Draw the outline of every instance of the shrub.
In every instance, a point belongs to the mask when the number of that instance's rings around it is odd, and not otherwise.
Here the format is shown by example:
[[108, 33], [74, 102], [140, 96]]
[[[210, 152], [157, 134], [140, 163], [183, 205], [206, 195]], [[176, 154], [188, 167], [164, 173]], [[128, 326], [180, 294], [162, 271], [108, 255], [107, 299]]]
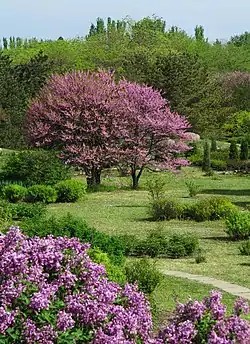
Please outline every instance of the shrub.
[[158, 230], [157, 232], [153, 232], [144, 240], [138, 243], [134, 250], [134, 254], [138, 256], [148, 256], [152, 258], [157, 257], [161, 255], [166, 255], [166, 254], [168, 247], [168, 241]]
[[57, 193], [57, 202], [75, 202], [79, 199], [85, 194], [86, 190], [86, 188], [83, 182], [79, 180], [68, 180], [66, 181], [62, 181], [58, 183], [54, 186]]
[[160, 331], [159, 338], [164, 343], [209, 343], [213, 344], [224, 343], [233, 343], [244, 344], [249, 342], [250, 334], [250, 325], [248, 321], [240, 318], [241, 315], [247, 315], [249, 312], [249, 307], [248, 302], [240, 298], [235, 301], [233, 311], [231, 315], [227, 316], [226, 311], [226, 306], [221, 302], [222, 298], [222, 294], [216, 291], [211, 291], [210, 296], [205, 298], [201, 301], [193, 300], [189, 299], [185, 304], [178, 303], [172, 317], [166, 327]]
[[137, 282], [138, 284], [138, 289], [148, 295], [152, 294], [152, 293], [161, 281], [163, 277], [161, 273], [158, 270], [155, 263], [147, 259], [144, 258], [139, 260], [128, 263], [125, 267], [126, 275], [127, 279], [129, 283], [133, 283]]
[[137, 287], [127, 284], [122, 288], [117, 284], [108, 280], [103, 266], [92, 262], [87, 253], [89, 246], [68, 238], [28, 238], [22, 235], [18, 228], [12, 228], [1, 240], [0, 252], [1, 256], [0, 268], [1, 274], [1, 328], [0, 341], [4, 343], [11, 343], [15, 342], [45, 344], [54, 343], [125, 343], [133, 342], [156, 343], [152, 337], [152, 320], [149, 310], [149, 304], [144, 295], [138, 292]]
[[181, 204], [177, 201], [172, 199], [172, 200], [168, 198], [161, 198], [159, 199], [154, 201], [150, 203], [149, 208], [149, 215], [151, 216], [152, 220], [158, 221], [176, 219], [181, 217], [182, 212], [182, 208]]
[[135, 252], [135, 250], [139, 243], [139, 241], [136, 236], [132, 235], [121, 235], [117, 237], [121, 240], [122, 244], [123, 242], [124, 254], [126, 256], [133, 255]]
[[199, 248], [196, 253], [195, 258], [195, 262], [198, 264], [206, 262], [206, 257], [203, 251], [201, 251], [203, 250]]
[[229, 152], [229, 159], [232, 160], [238, 160], [239, 156], [239, 154], [237, 144], [235, 140], [232, 140], [230, 145]]
[[211, 169], [210, 151], [210, 145], [208, 141], [205, 141], [204, 144], [203, 154], [202, 169], [205, 172], [209, 172]]
[[193, 165], [201, 167], [202, 165], [202, 155], [196, 154], [192, 154], [194, 155], [191, 155], [188, 159]]
[[250, 240], [245, 241], [247, 242], [242, 243], [240, 247], [239, 248], [240, 254], [243, 255], [249, 256], [250, 254]]
[[29, 150], [20, 152], [17, 153], [9, 154], [2, 169], [3, 171], [2, 178], [6, 180], [22, 181], [26, 186], [41, 184], [52, 185], [62, 180], [68, 179], [70, 176], [70, 171], [68, 167], [61, 162], [56, 153], [52, 151], [38, 150], [33, 151]]
[[34, 185], [27, 188], [27, 201], [32, 203], [37, 202], [48, 203], [52, 203], [56, 202], [57, 198], [57, 194], [55, 189], [51, 186], [43, 185]]
[[123, 266], [119, 266], [112, 264], [112, 263], [107, 253], [102, 252], [99, 248], [93, 248], [95, 249], [90, 249], [88, 252], [90, 257], [95, 263], [99, 264], [103, 264], [105, 267], [109, 280], [117, 283], [120, 285], [125, 285], [126, 281], [125, 268], [124, 270]]
[[9, 202], [14, 203], [19, 202], [24, 200], [27, 194], [27, 189], [24, 187], [20, 185], [15, 184], [11, 184], [9, 185], [8, 185], [3, 188], [3, 192], [4, 198], [8, 200]]
[[209, 221], [220, 220], [218, 219], [224, 218], [237, 209], [236, 206], [231, 203], [228, 199], [220, 197], [210, 197], [212, 198], [208, 198], [201, 200], [187, 208], [185, 216], [189, 218], [199, 222], [202, 221], [206, 221], [211, 220]]
[[166, 182], [160, 177], [155, 177], [147, 180], [147, 184], [146, 184], [148, 192], [150, 197], [153, 202], [160, 200], [160, 199], [164, 198], [165, 194], [165, 190]]
[[241, 240], [248, 239], [250, 236], [250, 213], [246, 211], [247, 212], [236, 212], [236, 211], [232, 213], [226, 218], [226, 232], [231, 239], [236, 240]]
[[187, 187], [189, 192], [189, 196], [192, 197], [194, 197], [199, 193], [200, 189], [199, 191], [199, 186], [197, 185], [192, 181], [189, 181], [185, 182], [185, 183]]
[[211, 141], [211, 152], [216, 152], [217, 150], [217, 143], [215, 139], [213, 138]]
[[199, 245], [198, 238], [195, 236], [191, 234], [174, 234], [169, 240], [167, 253], [168, 257], [173, 258], [179, 258], [193, 255], [194, 253], [197, 249]]
[[215, 170], [219, 171], [223, 171], [227, 170], [227, 161], [214, 159], [211, 159], [211, 167]]
[[2, 200], [0, 202], [0, 220], [4, 221], [8, 221], [12, 219], [12, 215], [11, 204], [6, 201]]
[[16, 204], [12, 204], [11, 207], [11, 211], [13, 219], [17, 220], [21, 220], [27, 218], [33, 218], [33, 217], [37, 218], [42, 216], [46, 214], [47, 210], [46, 206], [44, 204], [38, 203], [34, 204], [22, 203], [18, 203]]
[[240, 160], [244, 161], [248, 160], [249, 154], [248, 146], [248, 142], [245, 140], [244, 139], [241, 143], [240, 159]]
[[22, 228], [27, 235], [32, 236], [38, 236], [43, 237], [47, 235], [51, 234], [56, 237], [75, 237], [79, 238], [82, 242], [86, 242], [90, 243], [94, 247], [98, 247], [104, 252], [108, 254], [112, 262], [113, 263], [118, 265], [124, 263], [124, 255], [126, 248], [126, 244], [119, 237], [115, 236], [111, 236], [101, 232], [89, 227], [85, 220], [79, 217], [74, 216], [70, 214], [66, 214], [68, 215], [58, 218], [53, 216], [48, 218], [34, 218], [27, 220], [22, 223]]

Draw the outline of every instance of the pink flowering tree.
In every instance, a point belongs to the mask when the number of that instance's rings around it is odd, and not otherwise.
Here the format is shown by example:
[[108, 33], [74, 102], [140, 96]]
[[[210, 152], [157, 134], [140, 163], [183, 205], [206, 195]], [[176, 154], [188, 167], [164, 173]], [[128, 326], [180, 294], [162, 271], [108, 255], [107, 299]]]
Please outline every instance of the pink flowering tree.
[[189, 149], [185, 142], [190, 138], [187, 132], [189, 125], [185, 118], [175, 113], [171, 112], [167, 102], [161, 95], [159, 91], [147, 86], [129, 82], [125, 80], [121, 80], [118, 85], [119, 93], [118, 103], [116, 105], [116, 110], [119, 116], [122, 120], [122, 130], [121, 155], [123, 160], [130, 166], [133, 183], [133, 189], [137, 188], [141, 175], [145, 167], [154, 165], [161, 168], [174, 169], [178, 166], [186, 165], [187, 161], [178, 157], [179, 153], [182, 153]]
[[80, 167], [85, 171], [89, 185], [100, 184], [100, 172], [104, 167], [115, 165], [122, 161], [130, 166], [134, 189], [136, 189], [141, 175], [145, 167], [149, 165], [155, 165], [166, 168], [174, 168], [179, 165], [185, 165], [187, 161], [178, 158], [178, 154], [188, 149], [184, 142], [188, 137], [186, 130], [189, 126], [184, 118], [175, 113], [171, 113], [170, 108], [159, 92], [154, 90], [150, 87], [122, 80], [116, 85], [113, 74], [104, 72], [92, 73], [75, 72], [70, 74], [52, 77], [39, 96], [31, 105], [28, 111], [28, 131], [31, 142], [34, 146], [51, 147], [61, 150], [61, 157], [66, 163]]
[[114, 115], [112, 106], [113, 99], [116, 95], [116, 87], [112, 73], [103, 73], [105, 72], [93, 73], [75, 72], [70, 74], [52, 76], [48, 83], [42, 90], [38, 99], [34, 100], [28, 111], [27, 120], [28, 132], [30, 141], [34, 146], [41, 147], [55, 148], [61, 152], [60, 156], [68, 164], [82, 168], [87, 176], [88, 185], [100, 184], [100, 175], [103, 168], [111, 165], [117, 162], [118, 154], [117, 145], [119, 141], [118, 121]]

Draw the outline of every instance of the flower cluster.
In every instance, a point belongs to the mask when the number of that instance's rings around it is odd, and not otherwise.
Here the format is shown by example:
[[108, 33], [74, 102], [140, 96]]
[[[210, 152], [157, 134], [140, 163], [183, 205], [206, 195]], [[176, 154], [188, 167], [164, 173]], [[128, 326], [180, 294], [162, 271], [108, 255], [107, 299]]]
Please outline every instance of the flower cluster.
[[132, 344], [140, 342], [145, 343], [158, 343], [153, 338], [151, 331], [152, 323], [149, 305], [144, 295], [138, 291], [136, 286], [127, 285], [123, 288], [107, 279], [104, 267], [91, 261], [87, 252], [90, 245], [80, 243], [76, 238], [71, 239], [64, 237], [55, 238], [51, 236], [44, 238], [29, 238], [23, 235], [18, 227], [11, 227], [6, 235], [0, 237], [0, 339], [8, 339], [9, 333], [19, 335], [24, 343], [49, 344], [56, 343], [61, 338], [70, 342], [76, 342], [102, 344], [107, 343]]
[[234, 305], [233, 315], [229, 316], [226, 316], [226, 306], [221, 303], [222, 295], [216, 291], [211, 291], [209, 298], [204, 298], [202, 302], [188, 300], [186, 304], [178, 304], [169, 325], [160, 332], [159, 337], [165, 344], [188, 344], [192, 343], [225, 344], [250, 344], [250, 326], [249, 322], [240, 318], [240, 314], [248, 314], [249, 310], [248, 303], [242, 299], [237, 299]]

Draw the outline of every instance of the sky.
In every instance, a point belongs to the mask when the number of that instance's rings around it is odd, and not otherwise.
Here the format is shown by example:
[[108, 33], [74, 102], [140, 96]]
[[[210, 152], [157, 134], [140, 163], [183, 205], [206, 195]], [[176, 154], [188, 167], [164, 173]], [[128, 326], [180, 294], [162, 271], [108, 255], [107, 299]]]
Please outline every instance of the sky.
[[97, 17], [105, 18], [110, 17], [117, 20], [128, 16], [137, 21], [143, 17], [155, 15], [163, 18], [167, 22], [167, 26], [175, 25], [186, 31], [188, 34], [193, 35], [195, 25], [202, 25], [205, 29], [205, 34], [211, 42], [217, 38], [225, 40], [236, 34], [242, 33], [246, 31], [250, 31], [250, 22], [249, 18], [250, 8], [250, 0], [134, 0], [48, 0], [0, 0], [0, 37], [7, 37], [11, 36], [28, 38], [32, 37], [48, 39], [56, 39], [60, 36], [67, 38], [72, 38], [78, 36], [85, 36], [91, 23], [95, 23]]

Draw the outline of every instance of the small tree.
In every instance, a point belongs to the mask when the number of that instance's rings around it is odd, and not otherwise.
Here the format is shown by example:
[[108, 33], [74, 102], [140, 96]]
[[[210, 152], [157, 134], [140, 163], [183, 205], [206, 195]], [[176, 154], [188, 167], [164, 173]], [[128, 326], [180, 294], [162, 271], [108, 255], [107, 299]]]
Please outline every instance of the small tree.
[[248, 160], [249, 155], [248, 142], [246, 140], [242, 140], [241, 147], [240, 156], [240, 160], [244, 160], [242, 161]]
[[212, 138], [211, 143], [211, 152], [216, 152], [217, 150], [217, 143], [215, 138]]
[[209, 172], [211, 170], [211, 166], [210, 149], [210, 145], [208, 141], [206, 140], [204, 143], [203, 151], [203, 155], [202, 170], [205, 172]]
[[239, 156], [239, 154], [237, 144], [235, 140], [232, 140], [230, 145], [229, 152], [229, 159], [232, 160], [238, 160]]

